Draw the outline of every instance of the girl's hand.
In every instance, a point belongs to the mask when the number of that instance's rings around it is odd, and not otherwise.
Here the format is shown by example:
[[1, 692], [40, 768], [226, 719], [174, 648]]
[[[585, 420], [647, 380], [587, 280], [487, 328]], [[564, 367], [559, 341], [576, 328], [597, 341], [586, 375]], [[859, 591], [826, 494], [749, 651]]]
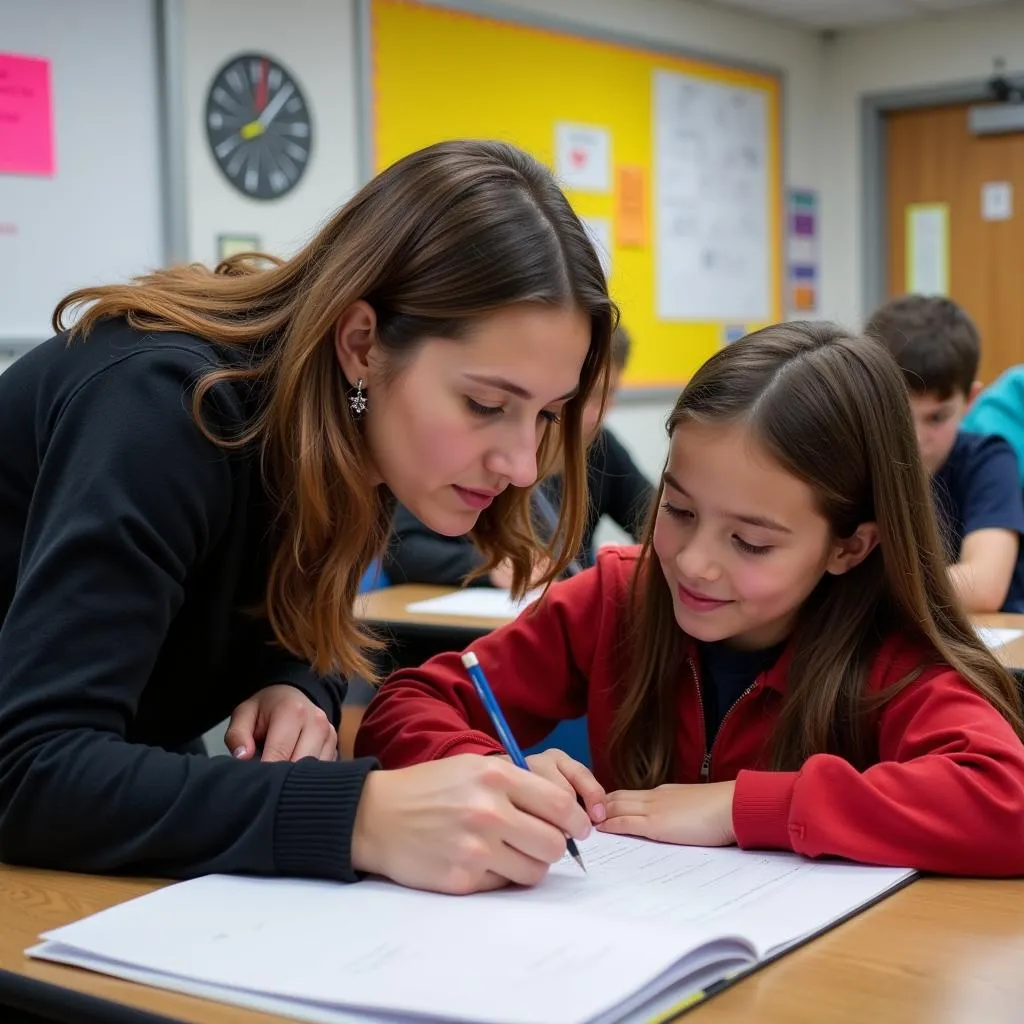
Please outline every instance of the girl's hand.
[[716, 783], [688, 785], [665, 784], [652, 790], [612, 792], [607, 799], [607, 819], [598, 827], [602, 832], [637, 836], [668, 843], [697, 846], [726, 846], [736, 843], [732, 822], [732, 805], [735, 781]]
[[551, 781], [581, 798], [588, 815], [595, 825], [604, 821], [606, 816], [607, 795], [604, 789], [587, 767], [560, 750], [550, 749], [526, 758], [531, 772]]
[[338, 759], [338, 737], [325, 712], [299, 690], [287, 684], [276, 684], [264, 688], [234, 709], [225, 736], [225, 743], [234, 758], [245, 760], [251, 759], [262, 745], [262, 761], [295, 761], [309, 755], [325, 761]]

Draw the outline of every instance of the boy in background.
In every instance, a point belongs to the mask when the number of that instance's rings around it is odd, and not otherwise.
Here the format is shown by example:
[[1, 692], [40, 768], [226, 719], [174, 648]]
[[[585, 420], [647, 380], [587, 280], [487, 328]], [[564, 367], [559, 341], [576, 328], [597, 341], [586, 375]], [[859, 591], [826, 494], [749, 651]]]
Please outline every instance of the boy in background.
[[975, 379], [981, 354], [977, 328], [965, 311], [949, 298], [907, 295], [884, 304], [871, 317], [864, 332], [882, 342], [897, 360], [907, 384], [921, 458], [929, 474], [945, 545], [951, 580], [968, 612], [1024, 611], [1024, 575], [1020, 539], [1024, 531], [1024, 503], [1015, 453], [1005, 439], [962, 431], [960, 425], [982, 385]]

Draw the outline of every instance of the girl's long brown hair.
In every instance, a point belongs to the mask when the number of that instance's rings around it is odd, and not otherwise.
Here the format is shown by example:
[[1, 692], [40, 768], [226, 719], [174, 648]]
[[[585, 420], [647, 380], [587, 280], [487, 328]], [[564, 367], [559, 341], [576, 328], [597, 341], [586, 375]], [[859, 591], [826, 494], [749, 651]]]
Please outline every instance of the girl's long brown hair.
[[[462, 338], [483, 317], [515, 302], [579, 308], [591, 319], [591, 342], [576, 396], [565, 406], [561, 427], [545, 436], [538, 459], [543, 472], [557, 461], [566, 481], [556, 551], [550, 552], [552, 578], [564, 570], [579, 545], [587, 508], [581, 413], [590, 391], [605, 379], [617, 313], [592, 243], [549, 172], [526, 154], [501, 142], [451, 141], [416, 152], [383, 171], [336, 213], [301, 251], [285, 262], [251, 254], [225, 260], [213, 271], [196, 264], [160, 270], [123, 285], [83, 288], [65, 297], [54, 312], [55, 330], [64, 330], [69, 311], [85, 306], [69, 337], [86, 336], [103, 318], [122, 317], [141, 332], [183, 331], [247, 354], [244, 366], [218, 365], [199, 380], [193, 395], [193, 413], [201, 429], [224, 447], [259, 446], [266, 482], [278, 503], [278, 537], [264, 608], [280, 644], [319, 670], [375, 675], [362, 650], [372, 645], [354, 619], [353, 605], [360, 578], [388, 538], [392, 501], [385, 487], [370, 488], [370, 456], [345, 396], [350, 387], [337, 364], [332, 333], [344, 310], [361, 299], [376, 310], [378, 341], [396, 371], [426, 337]], [[513, 563], [517, 590], [526, 588], [538, 545], [529, 516], [529, 490], [508, 487], [480, 517], [473, 535], [493, 565], [506, 557]], [[203, 406], [213, 387], [235, 384], [260, 396], [259, 409], [237, 437], [214, 436], [202, 419]]]
[[[795, 770], [814, 753], [831, 751], [864, 768], [876, 759], [870, 719], [879, 706], [919, 675], [917, 671], [873, 698], [865, 694], [869, 672], [882, 640], [897, 631], [919, 638], [934, 651], [934, 664], [947, 663], [994, 706], [1024, 738], [1020, 695], [1015, 681], [977, 637], [950, 584], [927, 478], [918, 454], [905, 385], [891, 356], [875, 341], [847, 336], [831, 324], [796, 322], [765, 328], [718, 352], [698, 370], [678, 400], [668, 422], [669, 436], [689, 423], [742, 423], [783, 469], [812, 487], [835, 538], [850, 537], [860, 523], [877, 522], [880, 544], [860, 565], [843, 575], [825, 575], [799, 612], [785, 701], [772, 738], [771, 764], [776, 770]], [[634, 579], [628, 648], [632, 666], [610, 741], [610, 757], [618, 785], [648, 789], [670, 780], [684, 638], [675, 620], [671, 594], [652, 552], [653, 512]]]

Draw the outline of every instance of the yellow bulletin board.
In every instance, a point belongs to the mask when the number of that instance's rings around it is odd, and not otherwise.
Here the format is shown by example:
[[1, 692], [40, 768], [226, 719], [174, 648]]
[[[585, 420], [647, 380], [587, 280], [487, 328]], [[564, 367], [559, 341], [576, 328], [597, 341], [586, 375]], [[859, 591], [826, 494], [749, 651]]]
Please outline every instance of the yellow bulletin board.
[[[609, 284], [634, 344], [624, 385], [637, 389], [678, 387], [723, 343], [781, 317], [782, 189], [780, 143], [780, 80], [774, 73], [739, 68], [622, 41], [587, 36], [585, 28], [546, 27], [515, 21], [515, 13], [496, 15], [408, 0], [362, 0], [364, 47], [370, 58], [364, 72], [364, 167], [373, 174], [411, 151], [445, 138], [499, 138], [519, 145], [556, 171], [575, 210], [610, 251]], [[729, 150], [707, 154], [723, 144], [715, 119], [745, 104], [754, 111], [757, 145], [744, 146], [742, 130]], [[574, 188], [572, 133], [582, 128], [583, 157], [596, 156], [597, 178]], [[691, 235], [686, 206], [702, 219], [703, 242]], [[717, 290], [700, 285], [704, 258], [715, 276]], [[677, 292], [664, 284], [678, 279], [699, 283]], [[720, 212], [721, 230], [707, 218], [709, 208]], [[758, 242], [743, 250], [743, 230]], [[685, 111], [701, 122], [690, 133]], [[723, 315], [701, 313], [702, 302]], [[755, 168], [744, 179], [744, 160]], [[697, 107], [683, 107], [694, 96]]]

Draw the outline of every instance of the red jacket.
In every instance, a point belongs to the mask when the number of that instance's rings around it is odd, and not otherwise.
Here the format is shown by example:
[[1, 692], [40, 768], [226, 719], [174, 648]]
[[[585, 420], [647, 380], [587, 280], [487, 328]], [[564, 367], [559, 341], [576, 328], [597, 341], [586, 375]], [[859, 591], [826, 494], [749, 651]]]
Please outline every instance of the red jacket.
[[[1024, 875], [1024, 746], [998, 712], [947, 666], [929, 666], [883, 708], [877, 719], [879, 762], [861, 773], [841, 757], [817, 753], [794, 772], [766, 771], [767, 744], [786, 689], [787, 654], [732, 706], [706, 756], [696, 649], [679, 671], [678, 724], [674, 783], [737, 780], [733, 804], [734, 832], [741, 847], [790, 850], [809, 856], [833, 855], [864, 863], [903, 866], [947, 874]], [[595, 568], [553, 586], [541, 605], [472, 645], [514, 733], [524, 747], [540, 741], [560, 721], [586, 714], [595, 776], [607, 788], [615, 787], [607, 756], [607, 741], [618, 697], [621, 659], [628, 656], [619, 628], [638, 549], [603, 550]], [[440, 655], [419, 668], [398, 671], [387, 681], [367, 711], [356, 741], [356, 755], [376, 755], [388, 769], [466, 752], [485, 754], [502, 751], [456, 652]], [[930, 659], [928, 647], [895, 634], [883, 643], [868, 680], [871, 691], [890, 686]]]

